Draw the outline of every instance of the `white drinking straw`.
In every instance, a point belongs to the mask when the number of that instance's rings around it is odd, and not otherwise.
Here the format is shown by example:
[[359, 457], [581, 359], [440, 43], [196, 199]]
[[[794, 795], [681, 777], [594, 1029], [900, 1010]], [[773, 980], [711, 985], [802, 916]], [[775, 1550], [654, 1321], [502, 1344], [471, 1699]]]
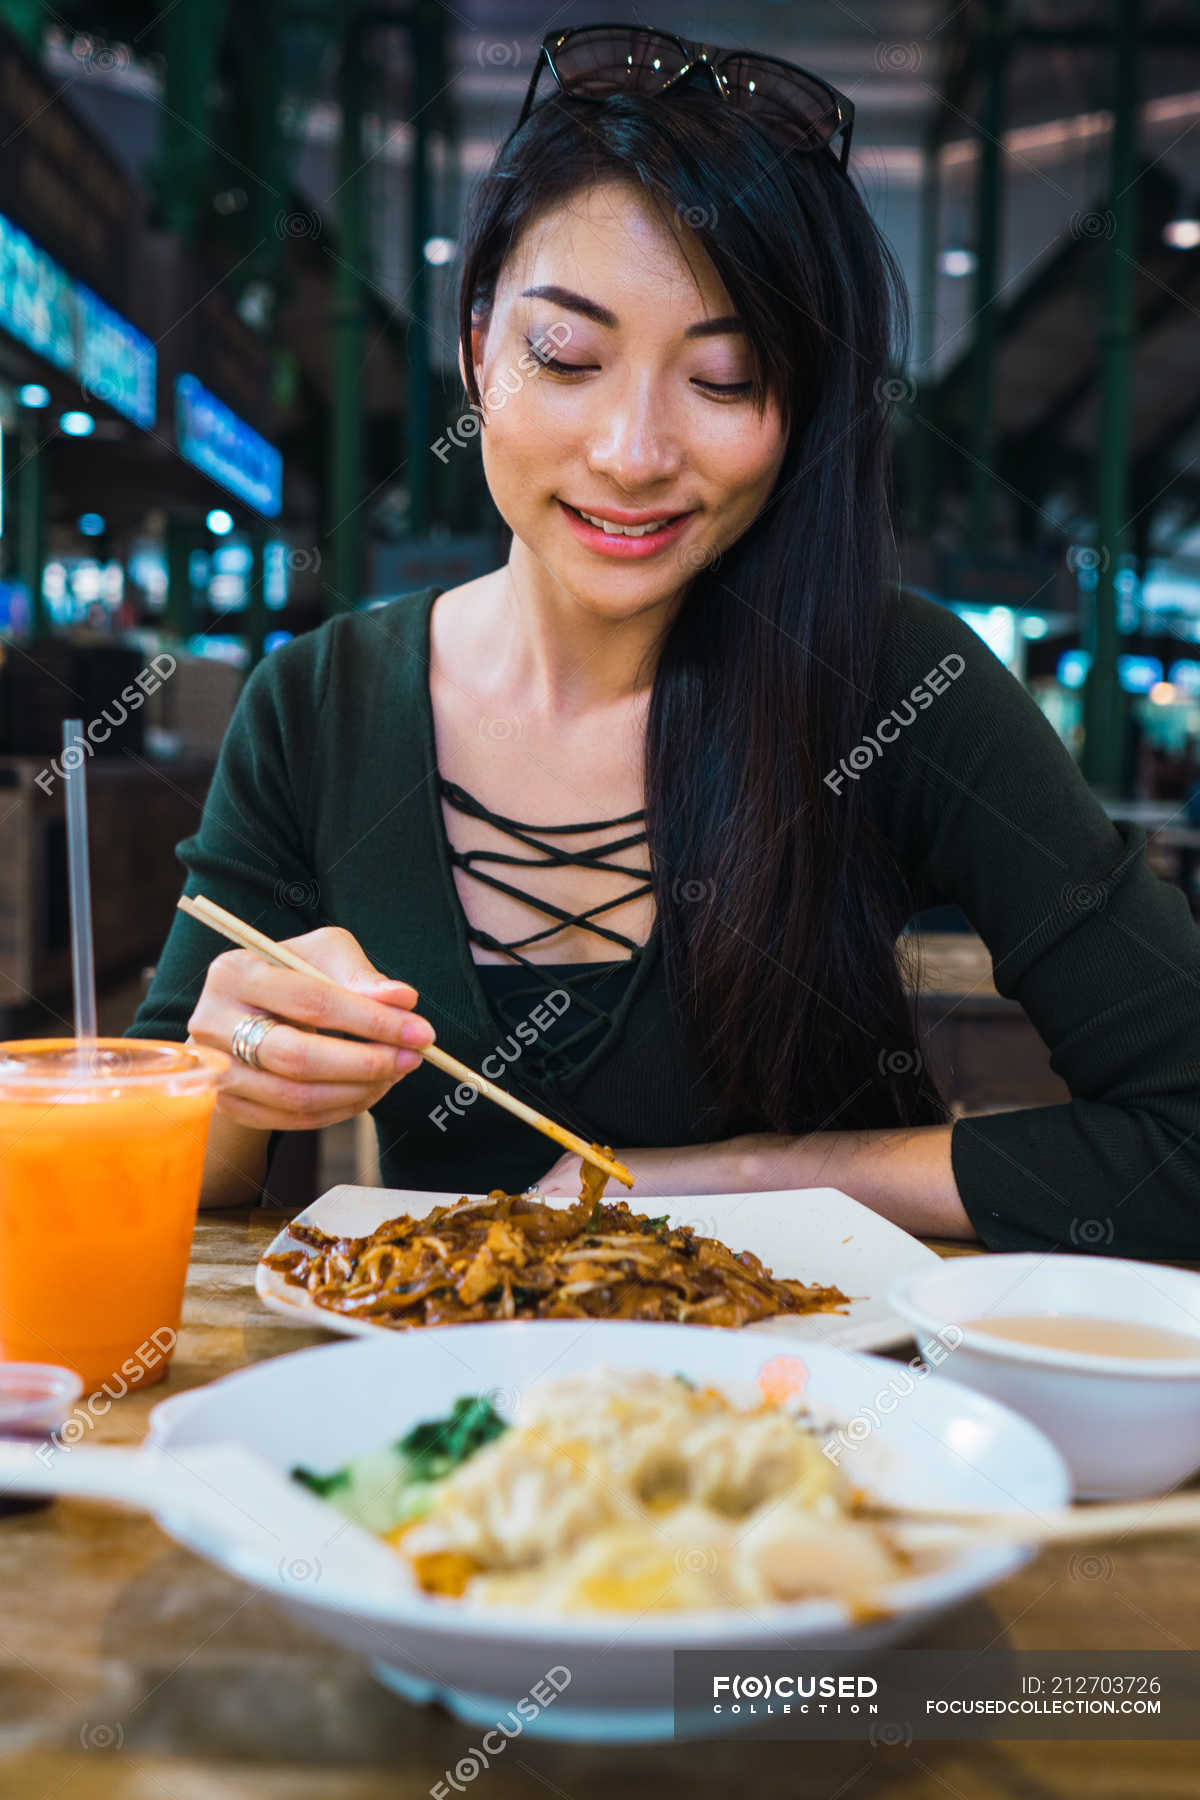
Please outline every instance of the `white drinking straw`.
[[63, 720], [64, 765], [66, 784], [66, 812], [75, 1032], [76, 1040], [95, 1040], [97, 1033], [94, 956], [89, 863], [85, 769], [86, 750], [81, 719]]

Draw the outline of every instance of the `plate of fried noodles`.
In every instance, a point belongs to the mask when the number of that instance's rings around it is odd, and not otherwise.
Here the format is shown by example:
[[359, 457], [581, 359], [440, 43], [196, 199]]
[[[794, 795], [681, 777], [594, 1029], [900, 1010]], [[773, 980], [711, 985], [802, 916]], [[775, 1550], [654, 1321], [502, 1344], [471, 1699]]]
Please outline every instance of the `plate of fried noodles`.
[[259, 1259], [255, 1288], [268, 1307], [348, 1335], [504, 1321], [586, 1320], [699, 1325], [782, 1334], [859, 1349], [881, 1348], [904, 1340], [910, 1332], [882, 1299], [894, 1278], [936, 1263], [936, 1255], [916, 1239], [836, 1189], [811, 1189], [659, 1198], [649, 1201], [604, 1196], [591, 1178], [577, 1200], [497, 1190], [475, 1195], [348, 1186], [334, 1187], [283, 1229]]

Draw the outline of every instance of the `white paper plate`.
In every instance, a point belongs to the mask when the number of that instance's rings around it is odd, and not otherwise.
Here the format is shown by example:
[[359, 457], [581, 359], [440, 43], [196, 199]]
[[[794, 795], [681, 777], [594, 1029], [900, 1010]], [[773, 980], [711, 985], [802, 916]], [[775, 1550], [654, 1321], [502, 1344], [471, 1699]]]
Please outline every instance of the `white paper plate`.
[[[398, 1556], [396, 1581], [357, 1573], [352, 1559], [331, 1554], [348, 1530], [341, 1513], [308, 1507], [300, 1525], [224, 1512], [220, 1523], [164, 1514], [159, 1521], [178, 1540], [266, 1592], [316, 1631], [369, 1658], [379, 1678], [412, 1700], [439, 1702], [473, 1725], [493, 1726], [556, 1667], [571, 1673], [565, 1692], [525, 1727], [529, 1734], [596, 1742], [656, 1741], [671, 1738], [673, 1651], [684, 1647], [715, 1650], [756, 1671], [807, 1650], [852, 1659], [907, 1636], [936, 1614], [999, 1581], [1030, 1558], [1030, 1550], [1009, 1544], [963, 1551], [888, 1590], [883, 1615], [857, 1621], [836, 1601], [814, 1601], [743, 1610], [550, 1618], [500, 1608], [469, 1613], [414, 1588]], [[762, 1365], [778, 1353], [751, 1334], [669, 1324], [546, 1320], [472, 1324], [387, 1333], [350, 1344], [326, 1345], [259, 1363], [199, 1389], [185, 1409], [162, 1403], [151, 1415], [151, 1441], [182, 1465], [198, 1447], [233, 1444], [247, 1448], [281, 1471], [302, 1464], [325, 1472], [408, 1431], [418, 1420], [443, 1415], [460, 1395], [491, 1391], [505, 1413], [519, 1412], [521, 1394], [531, 1382], [606, 1366], [677, 1373], [723, 1386], [741, 1405], [754, 1396]], [[948, 1379], [924, 1380], [888, 1360], [812, 1345], [803, 1351], [805, 1401], [816, 1429], [842, 1429], [843, 1465], [855, 1486], [893, 1503], [1004, 1511], [1027, 1508], [1034, 1517], [1066, 1502], [1070, 1488], [1063, 1460], [1037, 1428], [994, 1401]], [[683, 1728], [711, 1734], [730, 1725], [707, 1716]], [[243, 1511], [255, 1504], [245, 1491], [237, 1498]]]
[[[750, 1326], [749, 1330], [861, 1350], [880, 1349], [904, 1342], [912, 1335], [910, 1326], [888, 1307], [884, 1297], [894, 1280], [940, 1265], [937, 1255], [909, 1234], [838, 1190], [823, 1188], [714, 1195], [629, 1199], [634, 1210], [667, 1217], [673, 1226], [690, 1225], [697, 1233], [718, 1239], [735, 1251], [752, 1250], [776, 1277], [836, 1286], [851, 1299], [847, 1311], [778, 1318]], [[299, 1220], [331, 1234], [364, 1236], [388, 1219], [404, 1215], [423, 1218], [434, 1206], [460, 1197], [439, 1192], [340, 1185], [330, 1190], [299, 1215]], [[393, 1328], [362, 1322], [314, 1306], [305, 1292], [260, 1262], [256, 1274], [256, 1292], [269, 1307], [293, 1317], [300, 1311], [311, 1322], [348, 1335], [395, 1335]], [[265, 1253], [275, 1254], [299, 1247], [285, 1228]]]

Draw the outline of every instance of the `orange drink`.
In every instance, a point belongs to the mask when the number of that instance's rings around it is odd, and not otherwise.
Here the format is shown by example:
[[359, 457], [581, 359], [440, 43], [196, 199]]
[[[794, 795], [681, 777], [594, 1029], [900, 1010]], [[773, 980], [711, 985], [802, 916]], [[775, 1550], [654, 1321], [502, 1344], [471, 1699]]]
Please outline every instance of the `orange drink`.
[[89, 1391], [110, 1384], [148, 1385], [165, 1375], [179, 1322], [211, 1113], [228, 1057], [217, 1051], [175, 1043], [116, 1038], [76, 1044], [71, 1038], [0, 1042], [0, 1360], [62, 1364], [77, 1371]]

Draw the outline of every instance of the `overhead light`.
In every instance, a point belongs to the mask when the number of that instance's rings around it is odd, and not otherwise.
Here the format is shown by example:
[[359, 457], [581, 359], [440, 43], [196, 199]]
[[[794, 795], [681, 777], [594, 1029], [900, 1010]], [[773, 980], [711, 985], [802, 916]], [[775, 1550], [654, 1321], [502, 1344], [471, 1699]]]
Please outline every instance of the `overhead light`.
[[443, 266], [452, 260], [457, 248], [455, 241], [449, 237], [435, 236], [426, 240], [424, 246], [424, 259], [433, 266]]
[[97, 512], [85, 512], [78, 517], [77, 527], [81, 534], [91, 537], [96, 537], [102, 535], [106, 528], [106, 519]]
[[234, 522], [232, 515], [225, 508], [214, 508], [209, 511], [206, 517], [206, 524], [208, 529], [213, 535], [220, 536], [226, 535], [233, 530]]
[[1081, 649], [1074, 649], [1063, 652], [1059, 657], [1056, 666], [1056, 677], [1062, 686], [1072, 689], [1081, 689], [1084, 685], [1091, 665], [1091, 652]]
[[1166, 223], [1162, 232], [1163, 241], [1171, 248], [1183, 251], [1191, 250], [1200, 246], [1200, 208], [1194, 203]]
[[1028, 639], [1042, 639], [1048, 634], [1048, 625], [1045, 619], [1034, 614], [1021, 620], [1020, 629], [1023, 636]]
[[72, 410], [63, 413], [59, 419], [59, 426], [65, 435], [76, 437], [85, 437], [91, 435], [95, 427], [95, 422], [91, 414], [82, 411]]
[[957, 247], [943, 250], [938, 256], [938, 266], [941, 272], [950, 278], [960, 278], [968, 276], [974, 272], [977, 266], [978, 259], [975, 252], [966, 248]]
[[1166, 671], [1166, 681], [1189, 696], [1200, 697], [1200, 662], [1188, 659], [1183, 659], [1173, 663]]
[[1171, 683], [1164, 680], [1153, 684], [1149, 690], [1149, 698], [1154, 704], [1165, 705], [1172, 704], [1176, 699], [1181, 698], [1176, 689]]
[[1123, 690], [1130, 693], [1150, 694], [1156, 685], [1165, 686], [1163, 664], [1159, 658], [1138, 654], [1123, 654], [1116, 658], [1118, 684]]
[[33, 383], [26, 383], [17, 389], [17, 398], [20, 405], [32, 409], [41, 409], [49, 406], [51, 399], [50, 391], [43, 384]]

